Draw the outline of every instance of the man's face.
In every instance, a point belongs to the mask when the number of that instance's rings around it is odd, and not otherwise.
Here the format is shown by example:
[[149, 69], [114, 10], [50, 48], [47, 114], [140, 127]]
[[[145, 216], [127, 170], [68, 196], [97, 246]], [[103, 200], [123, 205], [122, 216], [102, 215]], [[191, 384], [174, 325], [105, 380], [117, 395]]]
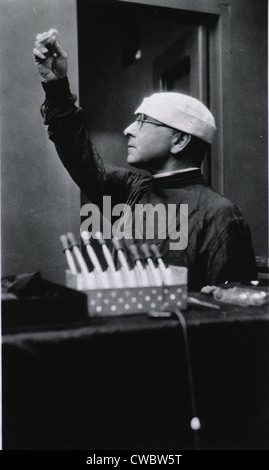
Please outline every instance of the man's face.
[[160, 171], [170, 155], [171, 139], [174, 130], [145, 115], [138, 115], [138, 118], [143, 116], [144, 122], [135, 121], [128, 127], [124, 130], [124, 135], [128, 137], [128, 152], [127, 163], [133, 166], [153, 172]]

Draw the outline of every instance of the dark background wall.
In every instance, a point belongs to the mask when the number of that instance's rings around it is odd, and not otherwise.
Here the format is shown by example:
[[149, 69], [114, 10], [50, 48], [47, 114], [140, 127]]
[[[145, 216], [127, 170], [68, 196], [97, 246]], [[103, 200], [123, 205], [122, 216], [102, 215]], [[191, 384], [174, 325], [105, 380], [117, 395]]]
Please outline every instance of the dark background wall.
[[45, 278], [59, 282], [64, 282], [65, 261], [58, 236], [70, 230], [78, 234], [79, 224], [80, 197], [78, 189], [58, 160], [53, 144], [48, 140], [47, 133], [40, 114], [40, 106], [44, 99], [44, 93], [40, 83], [40, 78], [33, 61], [32, 52], [36, 34], [55, 27], [61, 35], [61, 41], [69, 52], [69, 75], [73, 88], [77, 89], [78, 85], [76, 3], [72, 0], [2, 0], [0, 5], [1, 55], [1, 119], [2, 221], [2, 276], [35, 271], [39, 270]]
[[225, 193], [238, 204], [251, 226], [255, 248], [257, 255], [266, 255], [268, 251], [268, 91], [268, 80], [267, 76], [268, 66], [267, 37], [268, 32], [267, 23], [267, 1], [241, 0], [231, 1], [232, 6], [231, 11], [231, 77], [230, 81], [231, 91], [230, 97], [231, 109], [231, 154], [224, 166], [224, 185]]
[[[122, 61], [126, 34], [137, 40], [135, 9], [131, 3], [125, 1], [126, 11], [123, 22], [117, 13], [111, 16], [108, 6], [115, 2], [98, 1], [99, 9], [92, 14], [96, 0], [2, 0], [0, 7], [1, 53], [1, 124], [2, 214], [2, 275], [40, 270], [44, 277], [61, 283], [64, 278], [65, 261], [59, 242], [59, 235], [70, 230], [79, 234], [80, 192], [58, 160], [52, 143], [48, 140], [39, 111], [44, 95], [31, 57], [35, 34], [53, 27], [59, 29], [61, 42], [69, 54], [69, 76], [73, 92], [80, 94], [80, 100], [88, 115], [93, 140], [103, 159], [119, 165], [125, 165], [126, 143], [122, 131], [133, 118], [133, 112], [145, 94], [153, 90], [152, 58], [161, 52], [170, 42], [184, 33], [192, 21], [181, 13], [171, 15], [167, 10], [153, 7], [149, 15], [142, 15], [140, 25], [142, 44], [142, 58], [124, 67]], [[236, 0], [230, 2], [230, 72], [223, 70], [223, 79], [226, 83], [224, 101], [230, 101], [230, 150], [224, 161], [224, 194], [236, 203], [251, 226], [256, 254], [266, 256], [268, 240], [267, 223], [268, 209], [267, 92], [267, 2], [263, 0]], [[78, 12], [80, 91], [78, 85], [77, 3]], [[211, 0], [205, 6], [219, 3]], [[182, 2], [172, 2], [178, 5]]]

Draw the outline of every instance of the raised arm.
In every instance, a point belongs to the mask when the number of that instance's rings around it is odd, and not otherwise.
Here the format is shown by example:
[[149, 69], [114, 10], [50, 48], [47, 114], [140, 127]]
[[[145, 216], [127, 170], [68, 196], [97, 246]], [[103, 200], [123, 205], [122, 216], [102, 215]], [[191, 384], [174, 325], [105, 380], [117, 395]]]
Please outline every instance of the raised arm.
[[37, 69], [43, 79], [42, 84], [46, 97], [41, 109], [44, 122], [48, 127], [49, 138], [54, 142], [59, 157], [67, 170], [89, 200], [101, 207], [103, 195], [112, 195], [112, 205], [126, 201], [130, 188], [139, 176], [134, 173], [124, 169], [109, 168], [106, 170], [100, 158], [94, 148], [87, 134], [84, 111], [75, 105], [77, 97], [71, 93], [67, 76], [67, 64], [68, 58], [66, 53], [56, 40], [57, 31], [52, 29], [47, 32], [37, 35], [33, 53]]

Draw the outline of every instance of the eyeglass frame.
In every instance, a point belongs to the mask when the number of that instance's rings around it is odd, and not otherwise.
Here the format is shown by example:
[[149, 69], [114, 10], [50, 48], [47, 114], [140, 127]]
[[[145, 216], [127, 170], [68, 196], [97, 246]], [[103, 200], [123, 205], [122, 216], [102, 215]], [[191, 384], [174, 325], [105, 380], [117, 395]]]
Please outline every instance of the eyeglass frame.
[[135, 122], [139, 123], [138, 124], [138, 129], [141, 130], [143, 123], [147, 123], [162, 127], [166, 127], [178, 132], [178, 129], [173, 128], [170, 126], [168, 126], [160, 122], [155, 120], [150, 120], [154, 118], [147, 118], [149, 117], [145, 114], [143, 113], [139, 113], [136, 115]]

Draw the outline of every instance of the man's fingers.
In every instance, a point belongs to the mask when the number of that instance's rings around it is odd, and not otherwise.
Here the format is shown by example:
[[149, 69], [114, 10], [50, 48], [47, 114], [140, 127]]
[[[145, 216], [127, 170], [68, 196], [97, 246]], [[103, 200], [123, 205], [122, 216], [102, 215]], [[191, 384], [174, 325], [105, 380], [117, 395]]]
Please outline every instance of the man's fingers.
[[42, 36], [41, 39], [35, 41], [35, 49], [47, 56], [52, 55], [56, 52], [57, 57], [67, 58], [67, 55], [60, 45], [60, 44], [57, 43], [56, 38], [55, 36]]
[[51, 35], [46, 32], [41, 34], [36, 35], [36, 42], [43, 43], [48, 41], [51, 37]]
[[57, 38], [54, 36], [59, 35], [59, 34], [57, 30], [53, 28], [54, 29], [51, 29], [47, 32], [41, 33], [36, 35], [36, 41], [40, 43], [44, 43], [48, 42], [53, 38]]
[[40, 49], [35, 48], [34, 47], [33, 52], [35, 58], [40, 60], [43, 61], [47, 59], [47, 56], [43, 54], [40, 50]]
[[36, 35], [36, 40], [34, 46], [33, 52], [35, 61], [38, 67], [40, 74], [44, 77], [48, 77], [48, 73], [55, 78], [55, 77], [60, 78], [65, 76], [67, 68], [67, 55], [60, 45], [56, 42], [56, 35], [59, 35], [58, 31], [53, 28], [48, 31]]
[[59, 31], [58, 33], [57, 29], [53, 28], [49, 30], [48, 33], [49, 34], [52, 36], [55, 35], [59, 35]]
[[67, 58], [67, 54], [66, 53], [62, 48], [58, 42], [57, 44], [56, 37], [54, 41], [52, 44], [53, 48], [56, 53], [58, 57]]
[[41, 44], [41, 46], [39, 43], [35, 43], [35, 45], [34, 49], [39, 51], [40, 53], [46, 55], [44, 56], [48, 56], [49, 55], [49, 51], [48, 47], [45, 47], [45, 46]]
[[50, 46], [51, 38], [49, 37], [44, 37], [40, 39], [35, 41], [35, 48], [41, 48]]

